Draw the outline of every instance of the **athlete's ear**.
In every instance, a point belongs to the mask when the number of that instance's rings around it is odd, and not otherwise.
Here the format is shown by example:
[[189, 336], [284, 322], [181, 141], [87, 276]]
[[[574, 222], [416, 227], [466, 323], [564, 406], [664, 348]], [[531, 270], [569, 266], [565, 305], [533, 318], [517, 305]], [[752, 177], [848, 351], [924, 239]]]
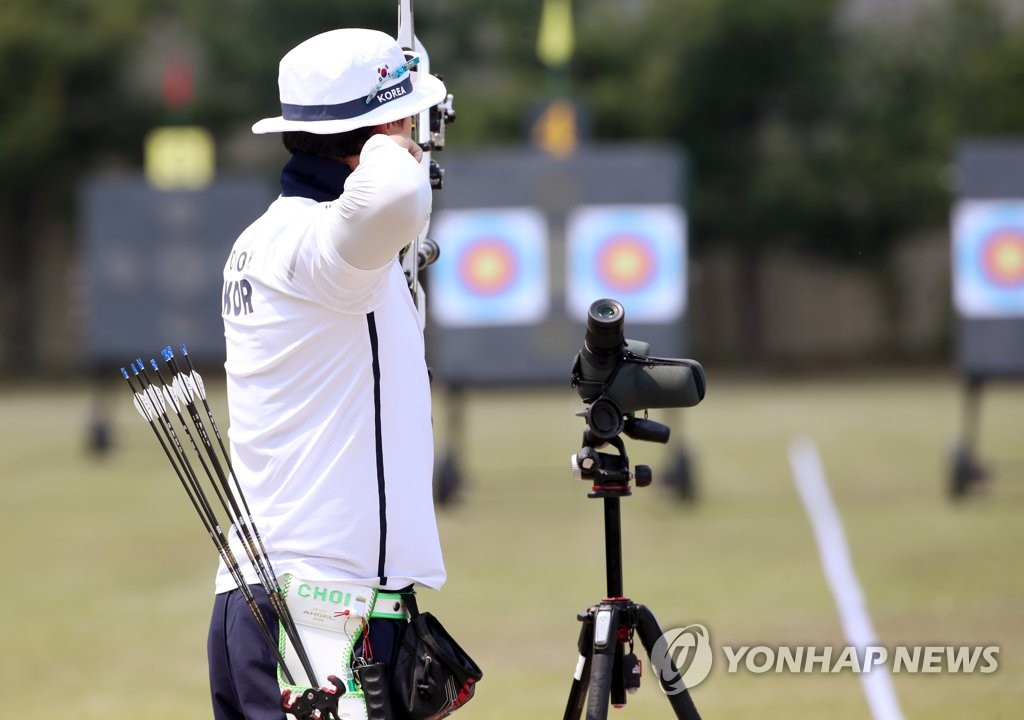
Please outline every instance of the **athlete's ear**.
[[373, 131], [376, 134], [386, 134], [390, 135], [397, 134], [405, 134], [406, 130], [411, 130], [412, 118], [402, 118], [402, 119], [386, 123], [378, 126], [374, 126]]

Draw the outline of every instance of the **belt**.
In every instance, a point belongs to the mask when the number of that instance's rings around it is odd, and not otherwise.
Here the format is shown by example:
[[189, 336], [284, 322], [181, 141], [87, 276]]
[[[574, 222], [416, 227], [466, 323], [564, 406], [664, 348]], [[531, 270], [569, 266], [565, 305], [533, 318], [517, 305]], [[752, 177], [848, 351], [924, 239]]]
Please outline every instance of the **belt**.
[[343, 618], [352, 616], [388, 619], [408, 619], [410, 615], [402, 593], [382, 590], [341, 581], [303, 581], [285, 574], [283, 586], [286, 601], [298, 624], [324, 627], [336, 624], [345, 624]]
[[378, 591], [377, 596], [372, 609], [369, 615], [370, 619], [382, 618], [383, 619], [409, 619], [409, 613], [404, 599], [402, 594], [398, 593], [383, 591]]

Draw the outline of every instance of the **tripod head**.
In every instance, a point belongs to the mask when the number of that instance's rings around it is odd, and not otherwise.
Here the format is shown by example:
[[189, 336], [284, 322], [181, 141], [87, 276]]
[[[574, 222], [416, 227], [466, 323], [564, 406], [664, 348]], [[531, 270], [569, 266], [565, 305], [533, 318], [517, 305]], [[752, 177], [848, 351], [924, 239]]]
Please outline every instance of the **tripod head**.
[[[631, 495], [630, 484], [634, 480], [638, 488], [651, 485], [653, 474], [649, 465], [637, 465], [632, 474], [623, 439], [617, 435], [606, 440], [596, 437], [589, 425], [584, 431], [581, 449], [571, 456], [570, 460], [574, 479], [591, 481], [592, 489], [587, 497], [594, 498], [621, 497]], [[670, 427], [650, 420], [629, 417], [623, 420], [623, 433], [632, 438], [667, 443], [670, 433]], [[618, 453], [599, 452], [596, 448], [610, 444]]]
[[[630, 482], [635, 479], [637, 487], [647, 487], [653, 480], [650, 466], [638, 465], [632, 474], [621, 435], [643, 441], [667, 443], [671, 431], [667, 425], [635, 416], [636, 410], [652, 408], [691, 407], [702, 401], [706, 391], [706, 378], [702, 366], [694, 360], [649, 357], [649, 343], [624, 339], [624, 308], [617, 300], [601, 298], [590, 305], [584, 344], [573, 364], [571, 382], [586, 406], [579, 414], [586, 420], [581, 447], [570, 459], [574, 478], [592, 481], [592, 490], [587, 497], [611, 498], [631, 495]], [[619, 454], [598, 452], [597, 448], [610, 444]]]

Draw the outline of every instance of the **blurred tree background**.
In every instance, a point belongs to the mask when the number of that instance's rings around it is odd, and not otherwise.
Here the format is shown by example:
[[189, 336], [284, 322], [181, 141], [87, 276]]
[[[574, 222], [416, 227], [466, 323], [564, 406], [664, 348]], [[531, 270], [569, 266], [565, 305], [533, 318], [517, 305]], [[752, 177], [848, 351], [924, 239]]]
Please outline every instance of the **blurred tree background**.
[[[954, 183], [949, 163], [957, 140], [966, 136], [1020, 134], [1024, 128], [1024, 24], [1018, 4], [1001, 0], [630, 0], [575, 0], [575, 50], [569, 71], [573, 96], [585, 110], [591, 142], [671, 140], [687, 149], [693, 176], [690, 196], [692, 253], [697, 260], [714, 249], [731, 247], [739, 257], [741, 306], [756, 309], [761, 265], [767, 256], [784, 249], [855, 267], [881, 267], [907, 237], [946, 226]], [[394, 33], [395, 3], [382, 0], [330, 3], [311, 0], [171, 0], [100, 3], [87, 0], [4, 0], [0, 12], [0, 366], [18, 372], [56, 363], [50, 354], [67, 346], [69, 307], [75, 307], [75, 191], [88, 172], [140, 169], [145, 131], [164, 123], [191, 122], [208, 127], [218, 140], [220, 172], [273, 172], [282, 159], [273, 143], [254, 143], [248, 131], [252, 121], [275, 113], [277, 64], [284, 51], [314, 33], [341, 26], [366, 26]], [[540, 1], [418, 0], [417, 31], [457, 99], [459, 120], [450, 133], [452, 148], [527, 143], [530, 116], [551, 88], [551, 76], [536, 56]], [[169, 96], [167, 69], [177, 60], [188, 66], [185, 95]], [[758, 357], [758, 321], [751, 309], [742, 330], [747, 357]]]

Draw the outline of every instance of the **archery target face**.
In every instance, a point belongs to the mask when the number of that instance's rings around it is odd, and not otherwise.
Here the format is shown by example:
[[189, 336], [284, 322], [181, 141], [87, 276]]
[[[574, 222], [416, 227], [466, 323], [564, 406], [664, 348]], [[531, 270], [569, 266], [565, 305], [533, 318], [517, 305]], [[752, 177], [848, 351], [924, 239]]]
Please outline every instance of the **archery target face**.
[[670, 322], [679, 319], [685, 310], [686, 288], [686, 221], [682, 210], [677, 205], [582, 206], [570, 215], [567, 230], [567, 304], [570, 316], [585, 321], [590, 304], [597, 299], [607, 297], [620, 301], [625, 308], [627, 321], [654, 323]]
[[441, 326], [458, 327], [535, 324], [546, 317], [549, 306], [547, 229], [542, 214], [530, 208], [451, 210], [439, 213], [434, 220], [432, 233], [441, 250], [439, 258], [430, 270], [431, 292], [427, 306], [435, 321]]
[[958, 312], [965, 317], [1008, 317], [1024, 315], [1024, 201], [1007, 200], [1003, 201], [963, 201], [954, 208], [952, 240], [953, 246], [954, 303]]

